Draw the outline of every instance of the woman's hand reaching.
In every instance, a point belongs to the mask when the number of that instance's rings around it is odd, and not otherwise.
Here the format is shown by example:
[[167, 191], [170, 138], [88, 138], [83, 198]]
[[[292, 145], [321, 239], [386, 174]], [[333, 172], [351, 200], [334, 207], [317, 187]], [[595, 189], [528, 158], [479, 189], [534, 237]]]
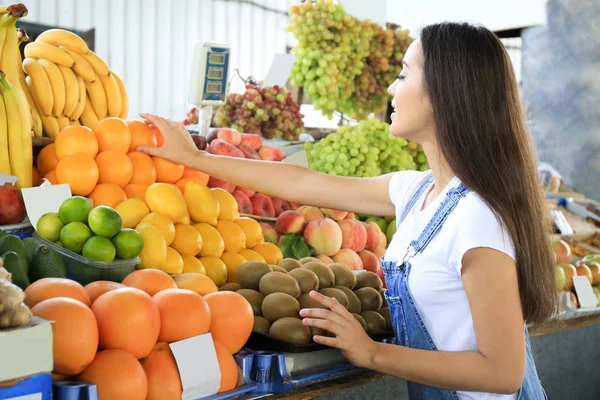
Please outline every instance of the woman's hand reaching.
[[137, 150], [148, 154], [152, 156], [156, 156], [161, 157], [176, 163], [183, 164], [198, 152], [197, 148], [193, 141], [189, 133], [183, 124], [174, 122], [170, 120], [151, 114], [145, 113], [140, 113], [140, 117], [144, 119], [147, 123], [153, 124], [161, 133], [163, 138], [163, 143], [161, 147], [139, 146]]

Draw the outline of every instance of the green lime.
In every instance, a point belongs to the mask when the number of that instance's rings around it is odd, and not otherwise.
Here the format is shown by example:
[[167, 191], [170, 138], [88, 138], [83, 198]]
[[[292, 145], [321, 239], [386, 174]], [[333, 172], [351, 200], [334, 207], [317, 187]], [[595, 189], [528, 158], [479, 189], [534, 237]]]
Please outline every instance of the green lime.
[[142, 235], [134, 229], [127, 228], [120, 231], [112, 240], [112, 242], [116, 249], [116, 256], [122, 259], [129, 259], [136, 258], [141, 252], [144, 246], [144, 240]]
[[36, 228], [37, 233], [40, 237], [49, 241], [54, 242], [59, 239], [61, 230], [65, 226], [58, 213], [46, 213], [38, 220]]
[[97, 235], [108, 238], [112, 238], [120, 231], [122, 223], [122, 219], [118, 212], [112, 208], [105, 206], [98, 206], [91, 210], [88, 217], [88, 224], [91, 230]]
[[62, 247], [63, 247], [62, 242], [60, 240], [56, 240], [58, 241], [54, 242], [57, 246]]
[[92, 233], [88, 227], [88, 226], [81, 222], [71, 222], [62, 229], [60, 233], [60, 240], [62, 243], [63, 247], [69, 250], [80, 254], [85, 243], [88, 239], [92, 237]]
[[109, 239], [99, 236], [93, 236], [83, 245], [82, 255], [87, 258], [94, 261], [105, 262], [110, 262], [114, 260], [116, 252], [115, 248]]
[[86, 198], [79, 196], [74, 196], [64, 201], [60, 206], [58, 214], [65, 225], [72, 222], [78, 222], [87, 223], [88, 215], [92, 209], [90, 202]]

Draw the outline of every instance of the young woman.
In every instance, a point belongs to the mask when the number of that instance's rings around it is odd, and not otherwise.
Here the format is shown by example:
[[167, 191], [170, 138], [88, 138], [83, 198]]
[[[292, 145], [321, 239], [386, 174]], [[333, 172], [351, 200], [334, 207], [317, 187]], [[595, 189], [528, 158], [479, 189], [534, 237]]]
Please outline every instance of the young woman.
[[545, 397], [535, 369], [525, 323], [539, 323], [552, 316], [556, 305], [552, 255], [541, 187], [510, 60], [501, 42], [487, 29], [468, 24], [444, 23], [425, 27], [405, 55], [403, 71], [387, 91], [393, 96], [391, 134], [421, 143], [432, 170], [425, 172], [404, 171], [373, 178], [351, 178], [326, 175], [293, 165], [215, 156], [197, 150], [183, 126], [150, 114], [140, 114], [162, 132], [165, 141], [161, 148], [139, 148], [144, 152], [178, 162], [234, 184], [298, 203], [375, 215], [397, 217], [398, 229], [382, 262], [388, 288], [386, 297], [399, 346], [372, 342], [352, 315], [334, 299], [312, 292], [311, 296], [329, 308], [301, 310], [304, 324], [332, 332], [332, 337], [314, 336], [316, 342], [340, 349], [353, 364], [407, 380], [411, 399], [541, 399]]

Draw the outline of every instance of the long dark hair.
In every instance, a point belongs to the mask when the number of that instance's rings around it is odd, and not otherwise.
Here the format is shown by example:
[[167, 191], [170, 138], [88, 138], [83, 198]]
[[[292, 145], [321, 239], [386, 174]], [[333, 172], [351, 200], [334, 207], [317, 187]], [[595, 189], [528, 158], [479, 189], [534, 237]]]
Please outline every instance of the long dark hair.
[[436, 140], [449, 166], [464, 184], [484, 200], [504, 225], [515, 246], [519, 289], [524, 318], [527, 322], [540, 323], [553, 315], [557, 305], [554, 271], [554, 256], [551, 248], [549, 222], [536, 165], [536, 155], [527, 129], [512, 63], [501, 41], [488, 29], [466, 23], [440, 23], [424, 27], [419, 35], [424, 57], [424, 75], [425, 89], [432, 104], [436, 130]]

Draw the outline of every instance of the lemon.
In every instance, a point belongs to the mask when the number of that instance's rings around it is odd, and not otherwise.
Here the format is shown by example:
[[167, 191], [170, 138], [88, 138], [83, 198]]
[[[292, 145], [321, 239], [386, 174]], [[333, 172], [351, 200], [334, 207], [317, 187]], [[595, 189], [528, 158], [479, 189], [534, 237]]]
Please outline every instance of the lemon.
[[203, 223], [208, 223], [216, 227], [220, 212], [219, 203], [212, 191], [207, 187], [192, 181], [186, 183], [184, 197], [191, 218], [194, 222]]
[[171, 247], [166, 247], [166, 261], [162, 269], [165, 273], [177, 275], [183, 272], [184, 264], [182, 257], [176, 250]]
[[236, 253], [238, 253], [246, 247], [246, 236], [243, 230], [235, 223], [230, 221], [224, 220], [219, 220], [217, 224], [217, 229], [221, 235], [224, 241], [225, 247], [225, 251]]
[[260, 243], [264, 242], [264, 235], [262, 229], [260, 225], [255, 219], [247, 217], [240, 217], [235, 220], [235, 223], [242, 228], [246, 236], [246, 247], [251, 248]]
[[265, 258], [255, 251], [250, 249], [244, 249], [238, 253], [248, 261], [252, 261], [265, 262]]
[[209, 257], [201, 257], [200, 260], [204, 266], [206, 271], [206, 275], [218, 286], [221, 286], [227, 282], [228, 273], [227, 268], [224, 262], [220, 258], [211, 256]]
[[188, 211], [187, 208], [186, 201], [180, 191], [176, 187], [176, 186], [165, 183], [155, 183], [148, 187], [145, 193], [145, 201], [151, 211], [163, 214], [170, 218], [174, 222], [181, 222], [186, 216]]
[[183, 263], [184, 263], [183, 268], [183, 273], [198, 273], [206, 275], [206, 271], [203, 265], [199, 259], [193, 256], [186, 255], [182, 255]]
[[200, 234], [202, 238], [203, 243], [200, 252], [200, 257], [208, 257], [210, 256], [219, 257], [223, 254], [225, 247], [224, 241], [221, 235], [217, 229], [209, 224], [205, 223], [198, 223], [193, 225], [192, 225]]
[[171, 245], [175, 237], [175, 228], [174, 224], [169, 217], [163, 214], [156, 212], [151, 212], [142, 219], [141, 222], [147, 222], [153, 225], [159, 229], [165, 239], [167, 247]]
[[142, 222], [135, 228], [142, 236], [144, 240], [144, 246], [139, 256], [141, 260], [140, 264], [140, 268], [151, 268], [162, 269], [166, 263], [167, 257], [167, 246], [164, 238], [159, 229], [155, 226], [147, 222]]
[[236, 200], [230, 193], [225, 190], [221, 188], [213, 188], [210, 189], [217, 200], [219, 204], [219, 215], [218, 220], [224, 220], [235, 221], [239, 216], [238, 205]]
[[202, 238], [199, 232], [193, 226], [184, 224], [175, 224], [175, 237], [171, 245], [171, 247], [178, 251], [181, 255], [189, 255], [194, 256], [198, 254], [202, 247]]
[[115, 207], [115, 210], [118, 212], [122, 219], [122, 228], [133, 228], [139, 224], [144, 217], [150, 213], [150, 211], [145, 202], [139, 199], [133, 198], [124, 201]]
[[237, 282], [235, 276], [236, 272], [240, 265], [248, 261], [244, 257], [239, 254], [228, 252], [224, 252], [222, 256], [221, 255], [221, 260], [225, 263], [227, 270], [227, 282]]
[[260, 243], [251, 249], [258, 253], [264, 258], [266, 263], [274, 265], [278, 265], [281, 260], [283, 259], [283, 255], [281, 251], [277, 245], [270, 243], [264, 242], [266, 243]]

